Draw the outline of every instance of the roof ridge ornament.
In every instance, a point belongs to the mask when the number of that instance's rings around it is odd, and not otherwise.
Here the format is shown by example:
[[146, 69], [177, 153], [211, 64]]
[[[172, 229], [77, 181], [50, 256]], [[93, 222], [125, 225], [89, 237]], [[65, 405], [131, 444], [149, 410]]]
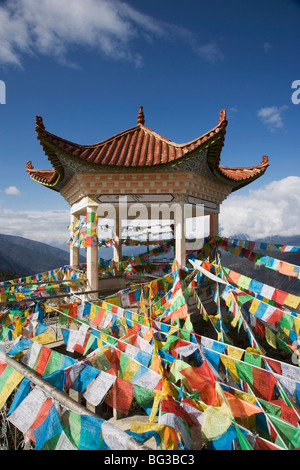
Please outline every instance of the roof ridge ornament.
[[38, 128], [45, 129], [45, 127], [43, 122], [43, 118], [40, 116], [36, 116], [36, 129]]
[[143, 111], [143, 107], [141, 105], [139, 111], [137, 121], [138, 124], [140, 124], [144, 125], [145, 123], [145, 119]]
[[222, 109], [220, 112], [220, 115], [218, 123], [219, 124], [226, 120], [226, 109]]

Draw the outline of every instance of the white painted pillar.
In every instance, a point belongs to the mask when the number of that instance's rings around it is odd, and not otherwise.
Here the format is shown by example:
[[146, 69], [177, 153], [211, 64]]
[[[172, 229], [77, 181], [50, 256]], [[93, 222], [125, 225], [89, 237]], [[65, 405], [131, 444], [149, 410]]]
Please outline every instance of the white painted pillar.
[[[115, 263], [118, 263], [122, 261], [122, 219], [120, 219], [120, 213], [119, 208], [117, 205], [115, 213], [114, 228], [114, 239], [115, 241], [113, 249], [113, 259]], [[115, 275], [120, 275], [121, 271], [117, 268], [115, 268]]]
[[180, 204], [176, 204], [174, 207], [174, 227], [175, 249], [175, 258], [178, 262], [180, 266], [186, 266], [186, 244], [185, 223], [184, 210], [184, 206]]
[[219, 213], [212, 213], [208, 216], [210, 217], [209, 230], [209, 234], [211, 237], [218, 236], [219, 230]]
[[[79, 263], [80, 249], [79, 247], [71, 246], [70, 247], [70, 266], [76, 269], [79, 269]], [[71, 224], [71, 231], [70, 229], [71, 235], [75, 232], [75, 225], [78, 221], [80, 219], [75, 215], [71, 214], [70, 220]]]
[[97, 225], [97, 221], [98, 219], [97, 214], [97, 210], [95, 206], [87, 206], [87, 271], [88, 289], [93, 290], [98, 290], [98, 246]]

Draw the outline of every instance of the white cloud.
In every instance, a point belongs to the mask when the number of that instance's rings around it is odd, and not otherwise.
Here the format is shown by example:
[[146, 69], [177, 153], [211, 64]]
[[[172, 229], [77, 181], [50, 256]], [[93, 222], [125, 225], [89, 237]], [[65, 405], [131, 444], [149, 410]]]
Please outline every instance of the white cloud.
[[263, 44], [263, 48], [265, 52], [268, 52], [271, 48], [272, 50], [272, 45], [267, 41]]
[[68, 249], [66, 243], [69, 237], [69, 232], [67, 228], [70, 222], [69, 210], [50, 210], [46, 211], [40, 210], [14, 210], [1, 207], [0, 214], [0, 231], [2, 234], [19, 236], [56, 246], [64, 246]]
[[132, 51], [131, 46], [134, 40], [141, 39], [151, 41], [158, 37], [170, 40], [180, 39], [189, 44], [199, 56], [207, 60], [214, 61], [221, 56], [220, 52], [216, 43], [211, 43], [199, 45], [193, 35], [185, 28], [163, 22], [140, 12], [128, 4], [119, 0], [55, 0], [9, 0], [0, 6], [0, 63], [12, 65], [21, 65], [23, 55], [28, 54], [33, 56], [41, 54], [55, 57], [58, 61], [69, 65], [68, 54], [80, 46], [98, 51], [111, 58], [118, 60], [128, 60], [139, 66], [142, 62], [142, 57], [140, 53]]
[[196, 51], [199, 55], [201, 57], [212, 63], [214, 63], [219, 60], [224, 58], [223, 54], [222, 54], [218, 45], [216, 42], [210, 42], [210, 43], [196, 47], [195, 48]]
[[229, 237], [239, 233], [246, 233], [253, 239], [261, 238], [275, 235], [284, 236], [300, 235], [300, 177], [294, 176], [290, 176], [278, 181], [274, 181], [260, 189], [249, 192], [249, 195], [243, 195], [233, 194], [221, 204], [220, 220], [221, 232], [223, 236]]
[[289, 106], [284, 105], [279, 107], [278, 106], [264, 107], [260, 108], [257, 112], [258, 117], [259, 117], [264, 124], [266, 124], [269, 129], [274, 132], [275, 130], [282, 129], [284, 124], [283, 119], [283, 111], [284, 111], [289, 108], [287, 107]]
[[11, 195], [20, 195], [21, 193], [19, 189], [15, 186], [10, 186], [4, 190], [5, 193]]

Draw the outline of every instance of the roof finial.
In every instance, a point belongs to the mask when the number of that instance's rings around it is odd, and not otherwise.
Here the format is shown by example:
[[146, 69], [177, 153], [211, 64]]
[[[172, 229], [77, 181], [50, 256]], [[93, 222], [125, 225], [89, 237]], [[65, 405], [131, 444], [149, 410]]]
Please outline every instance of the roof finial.
[[45, 127], [43, 123], [43, 120], [41, 116], [36, 116], [36, 129], [38, 128], [45, 129]]
[[218, 122], [219, 124], [224, 121], [226, 120], [226, 109], [222, 109], [220, 112], [219, 122]]
[[143, 110], [143, 108], [141, 105], [140, 108], [137, 121], [139, 123], [137, 124], [141, 124], [144, 125], [145, 121]]

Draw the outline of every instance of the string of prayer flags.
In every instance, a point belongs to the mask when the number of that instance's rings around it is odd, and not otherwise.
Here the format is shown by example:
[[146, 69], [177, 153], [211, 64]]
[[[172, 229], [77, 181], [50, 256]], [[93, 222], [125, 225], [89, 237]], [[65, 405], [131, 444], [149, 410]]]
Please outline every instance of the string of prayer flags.
[[269, 256], [264, 255], [236, 245], [229, 245], [225, 243], [220, 243], [219, 246], [220, 248], [240, 257], [243, 257], [257, 264], [273, 270], [290, 277], [300, 278], [300, 267], [292, 264], [285, 261], [273, 258]]
[[[112, 296], [90, 302], [63, 303], [52, 311], [59, 319], [58, 326], [68, 354], [79, 353], [82, 360], [76, 360], [47, 347], [55, 338], [45, 328], [48, 309], [37, 303], [26, 313], [17, 308], [9, 310], [1, 319], [0, 338], [9, 355], [17, 359], [64, 393], [71, 389], [76, 390], [93, 406], [105, 403], [128, 416], [134, 399], [147, 413], [149, 421], [146, 426], [133, 426], [131, 430], [141, 443], [150, 435], [156, 436], [156, 442], [167, 450], [183, 450], [192, 448], [194, 439], [192, 430], [196, 428], [207, 448], [230, 449], [293, 449], [299, 446], [298, 432], [300, 393], [300, 374], [296, 366], [270, 359], [258, 343], [256, 336], [298, 356], [292, 345], [299, 333], [300, 325], [297, 313], [281, 309], [283, 296], [270, 286], [262, 285], [223, 267], [216, 253], [216, 240], [210, 240], [207, 247], [197, 254], [207, 256], [197, 264], [201, 269], [181, 269], [175, 261], [164, 276], [148, 283], [132, 285]], [[49, 395], [30, 392], [30, 383], [21, 376], [16, 385], [0, 389], [0, 399], [4, 404], [10, 390], [18, 388], [8, 416], [31, 441], [36, 449], [65, 448], [104, 450], [119, 444], [104, 440], [106, 422], [100, 419], [80, 416], [68, 411], [59, 414]], [[211, 323], [217, 339], [206, 338], [194, 331], [193, 318], [190, 314], [188, 302], [190, 298], [194, 300], [199, 314]], [[250, 346], [246, 350], [235, 347], [223, 317], [224, 312], [238, 336], [242, 327], [248, 335]], [[11, 375], [5, 364], [0, 363], [0, 385], [9, 381]], [[203, 297], [209, 298], [214, 303], [215, 313], [207, 312]], [[144, 269], [148, 261], [147, 255], [138, 256], [138, 261]], [[95, 237], [95, 232], [86, 227], [85, 237]], [[109, 263], [104, 267], [109, 272], [113, 266]], [[31, 417], [29, 411], [34, 405], [36, 410]], [[136, 269], [136, 259], [128, 264]], [[290, 296], [286, 302], [296, 302]], [[132, 305], [135, 311], [127, 310]], [[158, 423], [153, 422], [158, 415]]]
[[262, 296], [263, 297], [280, 305], [285, 305], [294, 309], [299, 308], [300, 300], [300, 296], [293, 295], [276, 288], [267, 285], [261, 282], [248, 278], [249, 284], [247, 280], [247, 287], [244, 287], [242, 279], [246, 277], [241, 274], [236, 272], [225, 267], [222, 267], [223, 271], [226, 277], [228, 282], [237, 286], [242, 289], [246, 289], [246, 290]]

